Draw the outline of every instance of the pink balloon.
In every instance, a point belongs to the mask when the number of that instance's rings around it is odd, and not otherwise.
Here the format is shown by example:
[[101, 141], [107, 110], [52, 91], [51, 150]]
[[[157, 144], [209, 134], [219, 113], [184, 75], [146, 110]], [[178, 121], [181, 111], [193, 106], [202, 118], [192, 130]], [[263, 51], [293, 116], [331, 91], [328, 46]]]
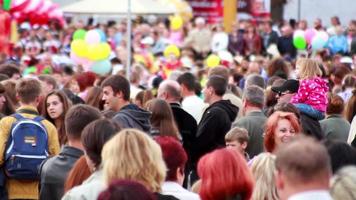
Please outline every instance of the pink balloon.
[[315, 36], [317, 32], [315, 29], [308, 29], [306, 30], [304, 35], [306, 40], [308, 44], [311, 44], [312, 40]]
[[84, 70], [85, 71], [89, 71], [90, 69], [90, 68], [94, 62], [89, 60], [89, 59], [77, 56], [75, 53], [71, 52], [70, 54], [70, 58], [77, 64], [82, 66]]
[[86, 35], [85, 40], [88, 44], [96, 44], [100, 43], [101, 39], [100, 34], [95, 30], [92, 30], [88, 31]]

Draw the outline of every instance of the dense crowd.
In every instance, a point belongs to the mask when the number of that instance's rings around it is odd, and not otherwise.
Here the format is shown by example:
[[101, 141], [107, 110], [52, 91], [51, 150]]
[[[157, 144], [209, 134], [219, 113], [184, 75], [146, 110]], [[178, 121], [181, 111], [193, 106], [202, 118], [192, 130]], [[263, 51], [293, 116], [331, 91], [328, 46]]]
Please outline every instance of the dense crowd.
[[[0, 199], [98, 199], [149, 200], [153, 199], [212, 200], [297, 200], [301, 199], [340, 200], [355, 199], [356, 173], [356, 20], [351, 21], [346, 27], [339, 23], [338, 17], [331, 17], [331, 27], [325, 27], [318, 18], [311, 27], [305, 20], [284, 22], [277, 25], [270, 22], [239, 21], [235, 24], [231, 33], [226, 33], [221, 25], [207, 25], [203, 18], [196, 18], [173, 30], [168, 19], [152, 17], [134, 19], [132, 35], [132, 64], [127, 72], [125, 67], [128, 62], [126, 23], [111, 21], [106, 24], [94, 24], [91, 19], [87, 25], [82, 22], [60, 28], [54, 24], [47, 26], [32, 26], [24, 22], [18, 28], [19, 40], [11, 46], [10, 54], [1, 54], [0, 61]], [[74, 33], [80, 29], [100, 29], [105, 35], [106, 42], [110, 45], [110, 71], [103, 73], [73, 60], [71, 45]], [[311, 42], [301, 49], [295, 41], [295, 33], [308, 30], [320, 31], [327, 34], [327, 42], [319, 49]]]

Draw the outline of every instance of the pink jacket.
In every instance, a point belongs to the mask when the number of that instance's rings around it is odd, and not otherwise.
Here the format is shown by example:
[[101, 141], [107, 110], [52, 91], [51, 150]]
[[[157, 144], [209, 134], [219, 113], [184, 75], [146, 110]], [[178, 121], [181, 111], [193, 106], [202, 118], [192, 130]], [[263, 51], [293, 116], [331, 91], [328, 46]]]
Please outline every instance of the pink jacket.
[[300, 103], [307, 104], [313, 107], [313, 108], [322, 112], [326, 111], [327, 104], [328, 102], [327, 97], [327, 93], [329, 89], [326, 81], [321, 78], [318, 77], [316, 78], [301, 80], [300, 81], [300, 85], [298, 91], [298, 93], [292, 97], [291, 102], [295, 104]]

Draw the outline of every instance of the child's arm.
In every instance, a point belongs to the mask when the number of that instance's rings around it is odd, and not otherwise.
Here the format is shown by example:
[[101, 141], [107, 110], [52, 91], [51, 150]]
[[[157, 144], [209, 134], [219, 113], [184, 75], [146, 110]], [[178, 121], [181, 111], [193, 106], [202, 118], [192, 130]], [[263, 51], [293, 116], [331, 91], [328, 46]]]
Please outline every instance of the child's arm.
[[292, 103], [304, 103], [307, 99], [310, 92], [309, 92], [310, 90], [309, 85], [307, 81], [301, 81], [301, 83], [298, 90], [298, 93], [292, 97], [291, 102]]

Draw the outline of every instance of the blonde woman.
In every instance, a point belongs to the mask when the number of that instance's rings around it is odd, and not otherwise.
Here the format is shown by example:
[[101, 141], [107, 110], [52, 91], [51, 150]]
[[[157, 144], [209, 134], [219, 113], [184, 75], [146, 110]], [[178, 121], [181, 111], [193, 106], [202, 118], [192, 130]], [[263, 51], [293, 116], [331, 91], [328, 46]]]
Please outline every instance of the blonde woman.
[[275, 155], [274, 155], [270, 153], [262, 153], [255, 157], [250, 167], [252, 173], [255, 179], [255, 185], [251, 200], [279, 200], [276, 187], [275, 182], [274, 173], [276, 169], [275, 166]]
[[356, 189], [355, 191], [356, 185], [356, 167], [352, 166], [348, 166], [341, 169], [336, 173], [332, 179], [330, 193], [334, 200], [355, 200], [356, 198]]
[[165, 179], [167, 169], [164, 163], [160, 146], [146, 134], [136, 129], [124, 129], [116, 135], [108, 142], [105, 145], [102, 152], [104, 179], [105, 183], [108, 185], [113, 181], [117, 179], [122, 179], [136, 181], [142, 184], [150, 191], [156, 194], [158, 200], [163, 199], [177, 199], [171, 196], [158, 194], [161, 190], [161, 186]]

